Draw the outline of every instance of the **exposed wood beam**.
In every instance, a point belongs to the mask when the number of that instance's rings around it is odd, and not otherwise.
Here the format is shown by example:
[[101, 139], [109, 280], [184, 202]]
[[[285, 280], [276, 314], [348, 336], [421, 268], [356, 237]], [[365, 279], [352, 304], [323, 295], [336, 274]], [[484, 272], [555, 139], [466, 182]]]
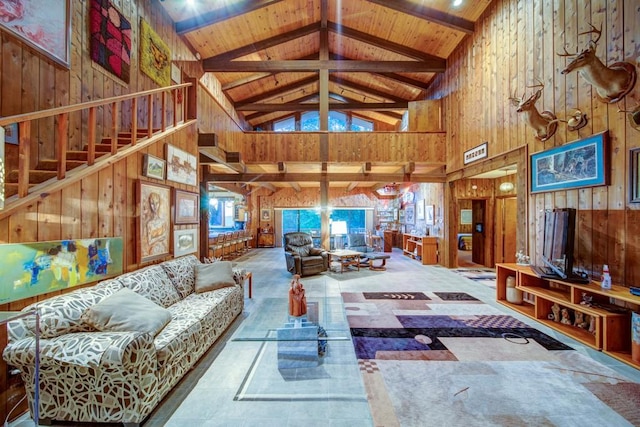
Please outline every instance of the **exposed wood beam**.
[[406, 174], [412, 174], [415, 170], [415, 162], [409, 162], [404, 166], [404, 170]]
[[204, 72], [305, 72], [322, 70], [360, 72], [395, 72], [418, 73], [424, 72], [435, 73], [444, 72], [446, 67], [442, 65], [441, 61], [371, 61], [349, 60], [345, 61], [331, 60], [283, 60], [261, 61], [229, 61], [213, 62], [207, 59], [202, 61]]
[[365, 162], [365, 164], [363, 166], [363, 173], [368, 174], [370, 173], [372, 169], [372, 165], [371, 162]]
[[211, 163], [202, 158], [202, 155], [216, 163], [221, 164], [237, 172], [241, 173], [245, 171], [246, 167], [243, 161], [239, 157], [239, 153], [228, 153], [224, 150], [215, 146], [199, 146], [200, 162], [202, 164]]
[[317, 22], [276, 36], [243, 46], [216, 56], [205, 59], [212, 62], [227, 61], [264, 50], [305, 36], [316, 32], [320, 30], [320, 26]]
[[175, 29], [178, 35], [183, 35], [188, 32], [194, 31], [201, 28], [219, 23], [237, 16], [251, 12], [283, 1], [284, 0], [241, 0], [231, 5], [208, 12], [200, 14], [194, 17], [175, 23]]
[[253, 182], [253, 184], [255, 184], [259, 186], [267, 189], [274, 193], [277, 191], [277, 187], [276, 187], [272, 184], [268, 182]]
[[248, 197], [249, 193], [250, 193], [249, 189], [245, 186], [235, 184], [217, 183], [215, 186], [228, 191], [231, 192], [243, 195], [244, 197]]
[[273, 98], [309, 85], [317, 82], [319, 76], [315, 75], [310, 77], [303, 79], [288, 85], [284, 85], [281, 87], [277, 87], [269, 91], [264, 92], [254, 96], [240, 100], [235, 103], [235, 108], [241, 107], [241, 106], [254, 103], [259, 102], [266, 99]]
[[281, 173], [286, 173], [286, 164], [283, 162], [278, 162], [278, 172]]
[[222, 86], [222, 91], [227, 91], [234, 88], [247, 84], [251, 83], [258, 80], [271, 76], [274, 73], [266, 72], [261, 73], [256, 73], [251, 75], [228, 83]]
[[351, 182], [347, 187], [346, 191], [349, 192], [351, 191], [358, 186], [359, 183], [355, 181], [353, 182]]
[[334, 75], [329, 76], [329, 80], [336, 84], [348, 87], [350, 88], [364, 93], [363, 95], [371, 95], [377, 97], [383, 98], [397, 102], [404, 102], [408, 100], [376, 89], [370, 88], [365, 86]]
[[[289, 112], [302, 111], [315, 111], [319, 109], [318, 104], [301, 104], [295, 102], [291, 103], [286, 103], [274, 104], [260, 103], [248, 104], [237, 107], [235, 111], [247, 111], [276, 112], [285, 111]], [[408, 102], [398, 102], [394, 103], [329, 103], [329, 109], [334, 111], [351, 110], [404, 110], [408, 108]]]
[[409, 175], [402, 173], [365, 174], [361, 173], [324, 173], [287, 173], [283, 174], [273, 173], [262, 174], [258, 173], [222, 174], [204, 173], [204, 181], [215, 183], [220, 182], [249, 182], [256, 185], [273, 182], [320, 182], [325, 178], [330, 182], [350, 182], [354, 181], [371, 182], [411, 182], [415, 183], [422, 182], [446, 182], [446, 175], [442, 173], [426, 174], [415, 174]]
[[372, 45], [376, 47], [402, 55], [411, 58], [422, 61], [440, 61], [443, 67], [446, 66], [446, 59], [431, 55], [421, 51], [377, 37], [371, 35], [349, 27], [338, 24], [333, 22], [329, 22], [328, 27], [331, 32], [356, 40]]
[[383, 77], [388, 78], [395, 81], [415, 88], [421, 90], [425, 90], [429, 87], [429, 83], [427, 83], [408, 77], [396, 73], [388, 72], [382, 72], [378, 73], [372, 73]]
[[290, 185], [297, 193], [301, 192], [301, 186], [296, 182], [291, 182]]
[[469, 34], [473, 34], [475, 29], [474, 23], [472, 22], [438, 10], [413, 4], [404, 0], [368, 0], [369, 2], [422, 19], [445, 26], [449, 28]]

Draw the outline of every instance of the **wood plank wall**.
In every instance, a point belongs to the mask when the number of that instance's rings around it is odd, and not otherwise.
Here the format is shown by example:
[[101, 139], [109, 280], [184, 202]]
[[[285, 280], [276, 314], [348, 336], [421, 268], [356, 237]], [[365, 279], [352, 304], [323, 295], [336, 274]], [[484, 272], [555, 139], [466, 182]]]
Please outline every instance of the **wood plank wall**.
[[[195, 62], [195, 58], [174, 32], [172, 23], [155, 0], [112, 0], [113, 4], [128, 18], [132, 25], [132, 41], [131, 82], [125, 86], [108, 74], [94, 67], [89, 56], [88, 1], [71, 1], [71, 52], [69, 69], [57, 65], [45, 56], [25, 46], [16, 37], [0, 31], [0, 115], [6, 116], [72, 104], [155, 88], [157, 84], [138, 70], [138, 34], [140, 18], [145, 19], [170, 47], [173, 59]], [[18, 212], [0, 220], [0, 243], [13, 243], [78, 238], [120, 236], [124, 238], [124, 265], [127, 272], [139, 267], [136, 257], [137, 225], [136, 183], [140, 176], [143, 154], [148, 153], [165, 158], [165, 142], [196, 154], [196, 125], [171, 135], [168, 141], [161, 141], [86, 178], [46, 197]], [[46, 119], [33, 126], [32, 164], [40, 158], [53, 158], [55, 144], [54, 119]], [[8, 375], [6, 364], [0, 360], [0, 419], [5, 419], [9, 410], [19, 399], [23, 392], [17, 377]], [[70, 115], [69, 123], [70, 133], [69, 149], [80, 148], [85, 144], [87, 120], [82, 114]], [[0, 306], [0, 310], [18, 310], [35, 301], [53, 295], [49, 294]], [[106, 109], [98, 112], [98, 136], [112, 121]], [[17, 146], [7, 145], [7, 168], [17, 164]], [[130, 128], [131, 114], [125, 110], [122, 117], [122, 130]], [[6, 343], [6, 330], [3, 326], [0, 330], [0, 350]], [[185, 63], [182, 70], [194, 76], [197, 70]], [[197, 188], [171, 183], [174, 187], [197, 192]], [[146, 115], [142, 114], [138, 126], [146, 126]], [[159, 123], [156, 110], [155, 123]]]
[[[547, 209], [569, 207], [578, 209], [578, 226], [576, 244], [576, 267], [599, 277], [603, 264], [609, 264], [614, 282], [628, 286], [640, 285], [640, 205], [628, 203], [629, 149], [640, 147], [640, 133], [631, 127], [626, 118], [618, 109], [629, 110], [640, 104], [640, 83], [619, 104], [604, 104], [597, 99], [593, 88], [575, 71], [566, 75], [559, 74], [568, 62], [556, 54], [566, 47], [569, 52], [585, 49], [590, 36], [578, 34], [590, 30], [589, 23], [602, 30], [602, 36], [597, 46], [597, 56], [609, 65], [618, 61], [628, 61], [638, 67], [640, 16], [637, 0], [567, 0], [559, 1], [537, 0], [528, 1], [495, 0], [476, 24], [476, 33], [467, 38], [448, 60], [448, 71], [437, 77], [428, 94], [427, 99], [443, 99], [447, 140], [447, 172], [454, 174], [463, 168], [463, 153], [485, 141], [489, 142], [489, 158], [524, 146], [532, 153], [574, 141], [608, 129], [611, 137], [611, 185], [529, 195], [525, 177], [519, 177], [518, 196], [524, 200], [529, 253], [534, 261], [541, 250], [541, 241], [536, 237], [542, 228], [543, 211]], [[554, 111], [559, 118], [564, 119], [577, 108], [586, 113], [590, 123], [579, 131], [569, 131], [564, 123], [560, 123], [555, 136], [543, 143], [535, 139], [531, 130], [507, 99], [511, 96], [533, 93], [525, 87], [536, 84], [538, 79], [544, 83], [543, 95], [537, 102], [537, 109]], [[526, 161], [518, 164], [519, 173], [527, 172]]]

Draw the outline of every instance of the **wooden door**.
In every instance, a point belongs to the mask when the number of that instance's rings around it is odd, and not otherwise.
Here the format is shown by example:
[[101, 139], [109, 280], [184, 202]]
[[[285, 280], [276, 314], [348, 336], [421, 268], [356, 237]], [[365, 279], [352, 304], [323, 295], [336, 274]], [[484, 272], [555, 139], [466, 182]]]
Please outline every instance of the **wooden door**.
[[516, 241], [517, 198], [511, 198], [497, 199], [496, 213], [495, 236], [495, 246], [496, 262], [501, 263], [515, 263]]
[[472, 200], [472, 215], [473, 219], [472, 224], [472, 262], [478, 264], [485, 265], [485, 251], [486, 213], [486, 200]]

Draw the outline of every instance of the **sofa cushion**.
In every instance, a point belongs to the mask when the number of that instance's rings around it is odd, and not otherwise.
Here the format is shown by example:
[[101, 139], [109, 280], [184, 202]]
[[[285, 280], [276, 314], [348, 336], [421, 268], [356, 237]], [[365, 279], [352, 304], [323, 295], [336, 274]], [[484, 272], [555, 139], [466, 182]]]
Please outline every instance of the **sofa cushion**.
[[[30, 310], [37, 306], [40, 316], [40, 336], [45, 339], [59, 336], [67, 333], [80, 332], [87, 332], [93, 330], [90, 326], [83, 322], [81, 318], [86, 309], [123, 287], [115, 278], [104, 281], [93, 287], [79, 289], [43, 300], [28, 306], [23, 310]], [[23, 319], [26, 331], [19, 332], [19, 325], [11, 325], [15, 333], [14, 339], [23, 338], [27, 332], [35, 336], [36, 325], [34, 316], [29, 316]]]
[[181, 298], [165, 271], [160, 265], [154, 265], [129, 273], [123, 274], [117, 278], [123, 286], [132, 290], [159, 305], [167, 307], [179, 301]]
[[235, 285], [234, 275], [231, 262], [227, 261], [221, 261], [210, 264], [200, 264], [196, 265], [195, 278], [195, 289], [196, 293], [200, 293]]
[[190, 255], [189, 255], [163, 262], [161, 265], [174, 286], [183, 299], [190, 294], [194, 292], [195, 276], [195, 267], [199, 262], [196, 256]]
[[127, 288], [123, 288], [112, 295], [105, 298], [98, 303], [88, 308], [81, 317], [88, 324], [100, 331], [120, 332], [133, 331], [147, 333], [155, 337], [171, 320], [171, 312], [163, 307]]
[[309, 255], [313, 255], [311, 256], [317, 255], [321, 255], [325, 252], [322, 248], [318, 248], [312, 247], [313, 248], [309, 248]]

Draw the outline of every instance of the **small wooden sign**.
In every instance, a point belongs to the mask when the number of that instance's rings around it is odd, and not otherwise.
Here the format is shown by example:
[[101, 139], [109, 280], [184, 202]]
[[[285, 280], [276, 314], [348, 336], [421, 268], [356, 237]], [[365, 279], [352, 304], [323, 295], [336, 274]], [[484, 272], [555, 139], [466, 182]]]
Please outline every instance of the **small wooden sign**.
[[466, 164], [488, 157], [488, 144], [489, 143], [485, 142], [478, 146], [464, 152], [464, 164]]

